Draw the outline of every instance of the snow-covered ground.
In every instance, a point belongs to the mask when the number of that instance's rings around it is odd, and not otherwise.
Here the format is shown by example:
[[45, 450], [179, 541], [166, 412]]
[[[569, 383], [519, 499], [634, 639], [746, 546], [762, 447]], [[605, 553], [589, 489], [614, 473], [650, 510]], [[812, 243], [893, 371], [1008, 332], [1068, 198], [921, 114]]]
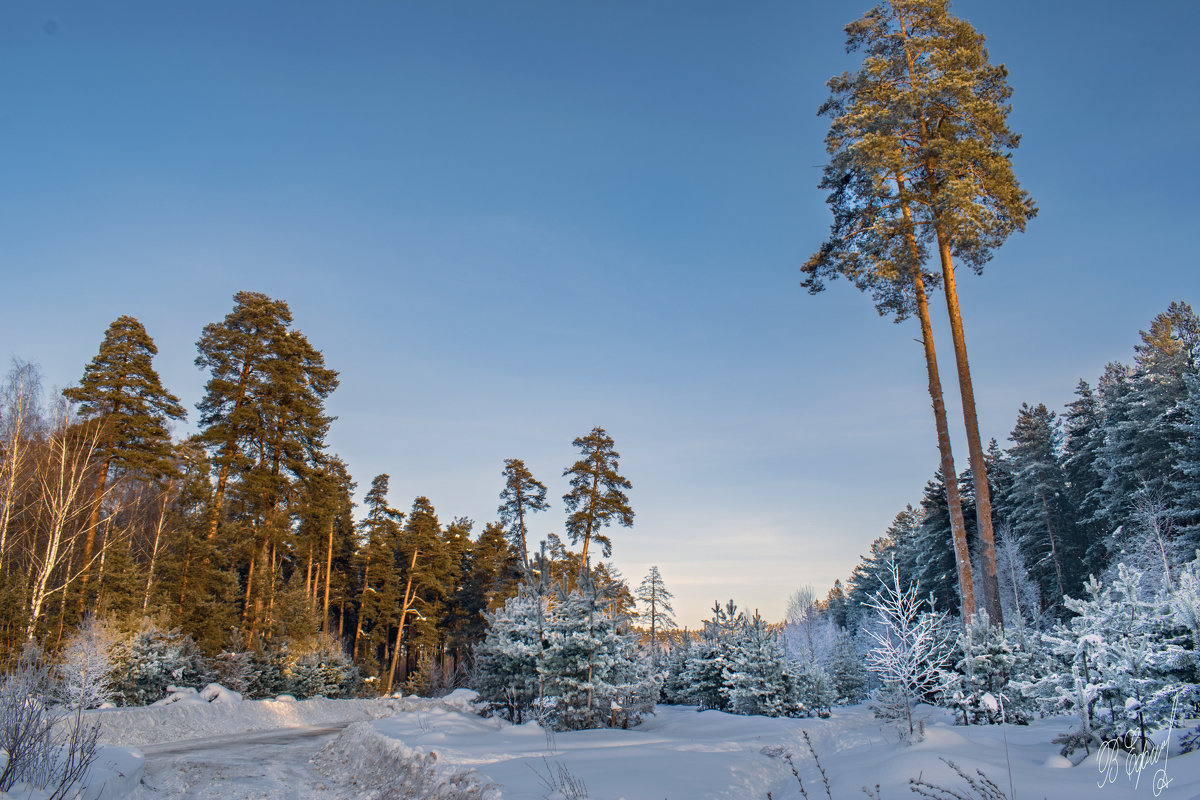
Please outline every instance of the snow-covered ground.
[[913, 777], [960, 791], [966, 787], [942, 758], [951, 760], [973, 776], [978, 768], [1009, 795], [1009, 758], [1016, 798], [1059, 800], [1082, 798], [1175, 798], [1185, 800], [1200, 797], [1200, 755], [1174, 756], [1164, 766], [1168, 784], [1155, 794], [1155, 773], [1165, 763], [1147, 764], [1140, 775], [1127, 773], [1124, 754], [1117, 762], [1094, 755], [1074, 767], [1049, 742], [1070, 720], [1043, 720], [1026, 727], [960, 727], [935, 710], [923, 742], [905, 746], [863, 706], [840, 709], [829, 720], [744, 717], [686, 707], [659, 706], [655, 717], [630, 730], [601, 730], [560, 733], [549, 738], [534, 724], [518, 726], [444, 710], [405, 714], [369, 723], [378, 734], [404, 742], [409, 747], [435, 754], [443, 769], [472, 769], [497, 784], [504, 800], [537, 800], [558, 796], [548, 789], [567, 773], [584, 784], [592, 800], [677, 800], [766, 798], [768, 792], [777, 800], [801, 797], [800, 786], [782, 755], [790, 752], [810, 797], [828, 797], [803, 735], [806, 730], [827, 775], [833, 800], [860, 797], [879, 784], [881, 798], [913, 797], [908, 782]]
[[[179, 703], [163, 707], [101, 711], [105, 742], [141, 748], [146, 753], [145, 782], [133, 796], [139, 800], [181, 797], [262, 798], [452, 798], [456, 800], [619, 800], [766, 800], [794, 800], [803, 796], [785, 756], [790, 754], [810, 798], [861, 799], [864, 788], [889, 800], [913, 796], [908, 782], [915, 777], [972, 796], [943, 759], [952, 760], [972, 776], [979, 768], [1008, 796], [1011, 788], [1020, 800], [1160, 798], [1184, 800], [1200, 797], [1200, 754], [1177, 754], [1141, 766], [1123, 754], [1095, 753], [1073, 767], [1049, 741], [1071, 724], [1067, 719], [1040, 720], [1029, 726], [955, 727], [946, 713], [929, 709], [924, 741], [907, 746], [863, 706], [840, 708], [827, 720], [742, 717], [687, 707], [658, 706], [657, 714], [633, 729], [548, 733], [533, 723], [517, 726], [471, 714], [466, 692], [440, 701], [418, 699], [261, 701], [215, 704]], [[806, 731], [829, 779], [828, 795], [804, 737]]]

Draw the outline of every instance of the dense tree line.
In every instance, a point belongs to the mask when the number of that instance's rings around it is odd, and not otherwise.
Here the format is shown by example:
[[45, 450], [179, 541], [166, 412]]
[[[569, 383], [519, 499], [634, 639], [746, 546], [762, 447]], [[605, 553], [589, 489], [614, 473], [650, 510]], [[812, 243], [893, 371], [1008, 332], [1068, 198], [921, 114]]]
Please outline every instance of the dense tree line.
[[[986, 454], [997, 540], [999, 582], [1006, 620], [1044, 628], [1066, 614], [1065, 597], [1081, 598], [1088, 577], [1112, 578], [1119, 563], [1166, 577], [1194, 558], [1200, 539], [1200, 319], [1189, 304], [1175, 301], [1143, 331], [1131, 364], [1110, 362], [1094, 388], [1082, 379], [1061, 416], [1042, 404], [1021, 404], [1005, 450], [993, 440]], [[893, 556], [906, 580], [933, 594], [940, 609], [960, 608], [944, 475], [938, 470], [927, 484], [919, 506], [905, 508], [852, 572], [845, 590], [839, 584], [826, 601], [842, 623], [853, 626]], [[956, 477], [965, 519], [973, 517], [972, 479], [969, 470]], [[967, 529], [972, 553], [982, 547], [976, 529]]]
[[[173, 439], [170, 424], [187, 416], [178, 398], [162, 385], [153, 363], [156, 345], [138, 320], [124, 315], [110, 325], [80, 381], [55, 398], [44, 395], [36, 366], [15, 361], [0, 389], [0, 662], [8, 663], [30, 640], [56, 651], [90, 614], [124, 627], [132, 642], [152, 617], [158, 629], [188, 638], [209, 664], [243, 651], [262, 661], [272, 652], [341, 646], [372, 685], [387, 692], [406, 679], [453, 681], [486, 631], [486, 613], [500, 608], [532, 570], [526, 540], [529, 515], [546, 509], [545, 488], [517, 458], [506, 461], [498, 520], [481, 527], [463, 516], [443, 522], [430, 499], [419, 495], [406, 512], [390, 506], [388, 474], [374, 477], [356, 521], [353, 478], [346, 463], [328, 449], [326, 401], [338, 384], [338, 375], [294, 323], [288, 304], [258, 293], [239, 292], [228, 315], [202, 329], [195, 364], [209, 376], [197, 408], [198, 433]], [[581, 459], [563, 472], [570, 481], [565, 529], [584, 551], [572, 552], [552, 533], [538, 563], [558, 579], [573, 581], [587, 569], [617, 587], [626, 609], [633, 601], [621, 578], [607, 564], [589, 565], [585, 554], [591, 540], [612, 547], [602, 530], [613, 521], [629, 526], [632, 518], [611, 437], [600, 427], [575, 441]]]

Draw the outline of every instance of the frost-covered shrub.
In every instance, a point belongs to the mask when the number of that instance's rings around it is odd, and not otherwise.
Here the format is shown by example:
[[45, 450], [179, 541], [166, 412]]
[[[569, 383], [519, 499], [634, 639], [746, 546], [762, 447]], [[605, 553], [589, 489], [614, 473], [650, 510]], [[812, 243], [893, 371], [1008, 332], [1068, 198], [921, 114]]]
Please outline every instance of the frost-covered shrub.
[[785, 677], [790, 686], [789, 702], [786, 707], [788, 716], [806, 716], [815, 715], [824, 718], [829, 718], [833, 706], [838, 700], [836, 688], [833, 680], [823, 665], [816, 661], [808, 659], [800, 659], [789, 663]]
[[302, 699], [320, 695], [329, 698], [351, 697], [358, 693], [362, 683], [357, 668], [338, 643], [329, 637], [319, 637], [303, 652], [292, 656], [284, 671], [284, 678], [287, 685], [286, 692]]
[[121, 705], [147, 705], [165, 696], [169, 685], [199, 686], [208, 682], [208, 671], [202, 655], [191, 637], [181, 633], [178, 629], [164, 630], [149, 620], [144, 620], [130, 638], [117, 643], [113, 650], [112, 694]]
[[0, 767], [0, 793], [20, 791], [21, 797], [39, 790], [51, 798], [74, 797], [96, 754], [99, 725], [83, 714], [83, 708], [78, 706], [72, 711], [53, 702], [63, 692], [56, 684], [54, 672], [35, 646], [29, 646], [20, 656], [13, 670], [0, 680], [0, 750], [5, 755]]
[[483, 701], [488, 703], [493, 711], [519, 724], [538, 698], [544, 696], [543, 649], [548, 645], [547, 634], [549, 614], [549, 599], [538, 587], [525, 585], [496, 612], [485, 614], [488, 626], [484, 641], [474, 649], [477, 675], [475, 687]]
[[112, 686], [113, 654], [119, 640], [114, 632], [94, 617], [89, 615], [64, 646], [59, 656], [56, 701], [72, 709], [94, 709], [111, 700]]
[[695, 643], [692, 635], [685, 631], [678, 641], [671, 641], [665, 658], [662, 679], [661, 702], [668, 704], [686, 704], [692, 702], [690, 699], [692, 686], [685, 680], [684, 671], [688, 661], [695, 656]]
[[[820, 697], [808, 695], [813, 682], [802, 676], [798, 679], [795, 668], [787, 664], [779, 632], [766, 624], [757, 614], [748, 618], [730, 601], [724, 606], [714, 605], [712, 619], [705, 621], [705, 629], [696, 643], [672, 652], [668, 660], [667, 685], [672, 687], [663, 700], [676, 703], [693, 703], [704, 709], [712, 709], [747, 715], [795, 716], [813, 712], [818, 705], [829, 705]], [[824, 685], [831, 685], [826, 675]]]
[[229, 645], [212, 659], [212, 665], [216, 682], [239, 694], [249, 694], [250, 680], [253, 670], [253, 653], [245, 649], [244, 640], [239, 633], [235, 633]]
[[723, 678], [722, 692], [726, 699], [726, 709], [736, 714], [774, 716], [793, 715], [800, 707], [798, 700], [798, 685], [785, 669], [783, 653], [778, 633], [768, 628], [765, 622], [756, 614], [745, 621], [736, 631], [737, 635], [731, 640]]
[[867, 656], [867, 666], [879, 679], [882, 685], [873, 696], [875, 714], [881, 718], [898, 722], [902, 739], [920, 738], [922, 729], [914, 717], [914, 706], [932, 696], [942, 683], [949, 656], [952, 637], [945, 614], [933, 611], [919, 596], [916, 584], [904, 589], [894, 558], [890, 563], [887, 577], [868, 605], [876, 611], [876, 627], [867, 631], [875, 644]]

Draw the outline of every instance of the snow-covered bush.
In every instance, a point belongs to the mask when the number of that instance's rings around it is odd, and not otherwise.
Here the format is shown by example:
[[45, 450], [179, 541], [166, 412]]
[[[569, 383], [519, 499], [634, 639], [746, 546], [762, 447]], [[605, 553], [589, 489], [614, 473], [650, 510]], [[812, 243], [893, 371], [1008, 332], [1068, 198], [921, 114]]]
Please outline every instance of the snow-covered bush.
[[181, 633], [178, 629], [164, 630], [149, 620], [143, 620], [131, 637], [117, 643], [112, 652], [113, 676], [112, 693], [121, 705], [147, 705], [166, 696], [169, 684], [199, 686], [208, 682], [208, 670], [202, 655], [190, 636]]
[[836, 686], [832, 678], [822, 664], [814, 660], [803, 658], [789, 663], [785, 677], [792, 687], [787, 712], [794, 716], [806, 716], [814, 714], [823, 718], [829, 718], [833, 706], [838, 699]]
[[292, 657], [284, 672], [287, 687], [286, 691], [300, 699], [316, 696], [335, 698], [349, 697], [357, 694], [361, 686], [361, 679], [357, 668], [337, 641], [327, 636], [320, 636]]
[[873, 697], [877, 717], [898, 721], [902, 739], [921, 738], [921, 729], [914, 717], [914, 706], [932, 696], [942, 683], [950, 652], [952, 637], [945, 615], [927, 607], [926, 602], [918, 597], [917, 585], [903, 587], [898, 568], [893, 557], [880, 588], [868, 605], [877, 612], [877, 627], [868, 631], [875, 645], [867, 655], [867, 668], [877, 675], [882, 684]]
[[96, 708], [111, 700], [112, 688], [113, 651], [118, 641], [114, 632], [90, 614], [69, 639], [59, 655], [57, 691], [56, 701], [72, 709], [89, 709]]
[[685, 631], [678, 641], [671, 640], [663, 666], [661, 700], [665, 704], [686, 704], [691, 702], [691, 687], [684, 674], [688, 661], [694, 657], [696, 648], [694, 638], [689, 632]]
[[250, 687], [250, 681], [253, 671], [253, 653], [245, 648], [244, 639], [236, 630], [228, 645], [212, 659], [212, 667], [216, 682], [225, 687], [240, 694], [247, 694]]
[[784, 658], [778, 634], [769, 628], [759, 615], [755, 614], [736, 629], [736, 636], [731, 640], [723, 677], [722, 693], [726, 699], [726, 710], [736, 714], [774, 716], [785, 716], [797, 711], [797, 685], [784, 668]]
[[492, 709], [511, 721], [520, 724], [537, 699], [545, 695], [545, 682], [543, 649], [548, 646], [547, 633], [549, 613], [549, 599], [538, 587], [525, 585], [496, 612], [484, 614], [489, 626], [484, 640], [474, 651], [477, 675], [475, 688]]
[[75, 796], [79, 783], [96, 757], [98, 725], [83, 716], [82, 707], [76, 707], [73, 713], [52, 701], [63, 692], [55, 683], [53, 670], [35, 646], [28, 646], [19, 658], [13, 670], [0, 681], [0, 751], [5, 755], [0, 770], [0, 793], [9, 792], [19, 786], [44, 792], [53, 800]]
[[693, 703], [704, 709], [712, 709], [747, 715], [796, 716], [816, 713], [832, 704], [832, 682], [817, 663], [806, 659], [804, 664], [788, 664], [780, 634], [757, 615], [747, 618], [731, 600], [724, 606], [714, 604], [712, 619], [705, 621], [705, 629], [698, 642], [673, 649], [668, 658], [667, 690], [663, 701], [670, 703]]

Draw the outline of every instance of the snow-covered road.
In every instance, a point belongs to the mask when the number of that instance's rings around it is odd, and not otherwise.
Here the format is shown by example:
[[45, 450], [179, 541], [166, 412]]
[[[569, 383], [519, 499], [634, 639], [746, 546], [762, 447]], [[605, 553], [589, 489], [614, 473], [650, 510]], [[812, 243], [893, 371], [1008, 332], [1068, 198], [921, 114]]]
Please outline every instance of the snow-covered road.
[[311, 757], [334, 738], [344, 725], [239, 734], [141, 747], [146, 759], [143, 783], [133, 797], [137, 800], [164, 800], [168, 798], [227, 798], [231, 800], [348, 797], [348, 787], [335, 785], [316, 771], [310, 763]]

